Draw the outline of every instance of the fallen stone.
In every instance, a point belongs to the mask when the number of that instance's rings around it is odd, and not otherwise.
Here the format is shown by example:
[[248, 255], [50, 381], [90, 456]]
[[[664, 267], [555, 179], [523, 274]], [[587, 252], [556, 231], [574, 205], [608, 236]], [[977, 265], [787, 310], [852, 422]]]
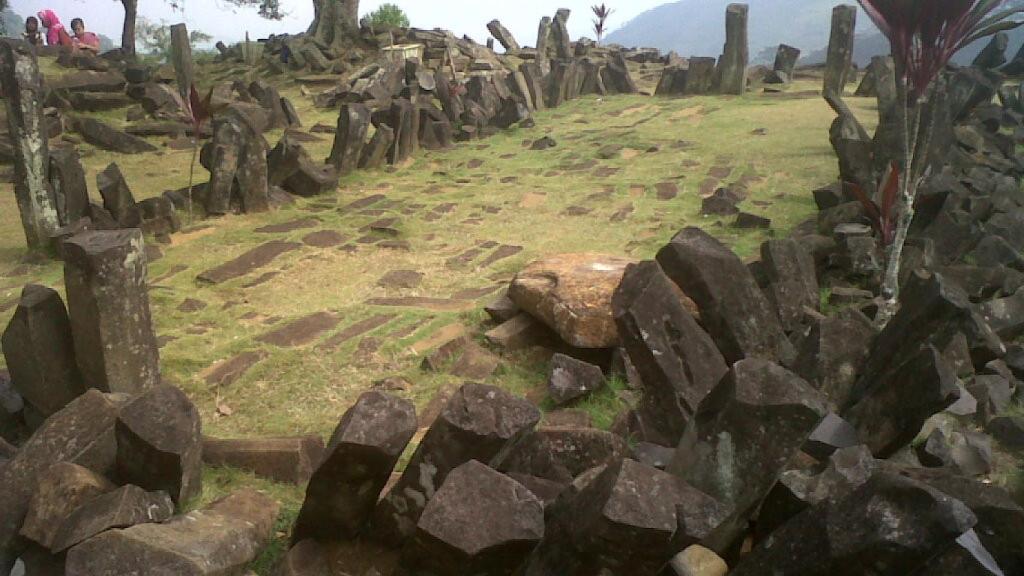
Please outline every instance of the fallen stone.
[[527, 313], [521, 312], [509, 320], [504, 322], [497, 327], [485, 333], [485, 337], [488, 342], [507, 351], [515, 351], [534, 346], [543, 346], [551, 344], [557, 340], [557, 336], [546, 326]]
[[540, 420], [540, 412], [527, 401], [519, 399], [498, 388], [471, 383], [462, 386], [447, 404], [441, 414], [427, 432], [400, 478], [378, 504], [374, 514], [374, 530], [377, 537], [393, 545], [401, 542], [412, 535], [425, 506], [440, 487], [453, 469], [471, 460], [488, 462], [504, 448], [529, 432]]
[[270, 263], [283, 254], [299, 249], [303, 245], [299, 243], [274, 240], [260, 245], [244, 253], [238, 257], [221, 265], [201, 273], [197, 277], [198, 281], [213, 284], [219, 284], [245, 275]]
[[731, 509], [730, 517], [703, 544], [722, 554], [743, 531], [747, 520], [790, 461], [828, 412], [825, 398], [805, 381], [781, 367], [763, 359], [749, 358], [735, 364], [721, 381], [701, 403], [691, 427], [678, 446], [676, 455], [668, 470]]
[[562, 487], [567, 487], [577, 477], [587, 471], [599, 466], [612, 465], [628, 455], [629, 448], [624, 439], [609, 432], [590, 428], [555, 428], [545, 426], [530, 433], [496, 457], [492, 463], [492, 468], [514, 477], [527, 476], [553, 482]]
[[856, 429], [850, 424], [835, 414], [830, 412], [813, 431], [807, 439], [802, 448], [803, 452], [822, 462], [826, 461], [835, 451], [859, 445], [860, 441]]
[[803, 329], [804, 309], [818, 310], [820, 302], [820, 292], [813, 257], [799, 241], [792, 239], [768, 240], [761, 245], [761, 260], [768, 285], [763, 288], [770, 302], [777, 311], [784, 330], [790, 333]]
[[919, 482], [887, 473], [880, 473], [842, 500], [813, 508], [794, 518], [759, 545], [736, 566], [732, 574], [746, 576], [763, 574], [782, 575], [836, 574], [849, 573], [910, 574], [934, 556], [950, 547], [959, 536], [975, 525], [977, 518], [963, 503]]
[[599, 367], [593, 365], [562, 354], [555, 354], [551, 362], [551, 368], [548, 380], [548, 389], [549, 395], [556, 405], [561, 405], [583, 397], [603, 388], [607, 385], [604, 375]]
[[67, 555], [66, 576], [121, 576], [144, 565], [148, 573], [187, 576], [214, 576], [243, 573], [244, 567], [258, 555], [271, 536], [279, 505], [268, 497], [251, 490], [244, 490], [232, 494], [200, 510], [176, 517], [163, 524], [146, 523], [123, 529], [109, 530], [72, 548]]
[[507, 296], [507, 291], [490, 304], [484, 307], [485, 311], [492, 320], [500, 324], [509, 321], [519, 314], [522, 310]]
[[845, 405], [856, 382], [863, 363], [867, 360], [875, 334], [874, 329], [869, 325], [854, 319], [831, 317], [820, 320], [812, 326], [809, 333], [801, 342], [796, 360], [792, 370], [826, 395], [833, 405], [838, 407]]
[[471, 460], [450, 472], [438, 491], [429, 501], [418, 522], [415, 535], [402, 551], [399, 569], [414, 574], [434, 574], [438, 576], [456, 576], [469, 573], [494, 576], [511, 574], [544, 535], [544, 513], [541, 501], [521, 484], [475, 460]]
[[101, 149], [124, 154], [139, 154], [159, 151], [155, 146], [140, 138], [118, 130], [96, 119], [87, 117], [74, 117], [70, 119], [75, 131], [82, 135], [85, 141]]
[[179, 507], [201, 492], [201, 456], [202, 447], [200, 418], [196, 408], [181, 390], [173, 386], [160, 386], [146, 391], [132, 399], [120, 412], [116, 425], [117, 447], [117, 473], [119, 480], [153, 491], [164, 490]]
[[784, 334], [778, 318], [747, 268], [735, 254], [716, 239], [700, 229], [691, 227], [681, 231], [657, 254], [657, 260], [665, 272], [700, 309], [702, 323], [728, 362], [735, 362], [744, 358], [757, 357], [787, 363], [794, 359], [795, 352]]
[[24, 523], [19, 534], [53, 551], [58, 533], [67, 519], [79, 508], [92, 499], [115, 489], [115, 485], [101, 475], [81, 466], [68, 462], [60, 462], [50, 467], [45, 474], [40, 475], [39, 482], [31, 496]]
[[585, 253], [554, 256], [532, 263], [518, 273], [510, 285], [509, 296], [518, 306], [553, 329], [566, 343], [579, 348], [610, 348], [618, 344], [618, 335], [611, 309], [611, 298], [629, 261], [619, 257]]
[[174, 514], [174, 506], [166, 492], [147, 492], [136, 486], [126, 485], [117, 489], [95, 497], [86, 502], [71, 513], [62, 524], [57, 532], [50, 549], [57, 554], [77, 544], [110, 529], [125, 528], [144, 523], [159, 523], [167, 520]]
[[331, 573], [328, 555], [324, 547], [315, 540], [308, 539], [299, 542], [290, 548], [282, 561], [278, 576], [324, 576]]
[[371, 517], [379, 495], [389, 478], [396, 463], [417, 428], [415, 410], [411, 403], [379, 392], [369, 392], [362, 395], [353, 407], [343, 416], [307, 486], [306, 496], [293, 531], [293, 542], [308, 538], [323, 540], [353, 539], [362, 533]]
[[44, 418], [60, 410], [85, 390], [76, 362], [70, 324], [65, 306], [59, 294], [48, 287], [31, 284], [23, 288], [17, 308], [2, 337], [2, 350], [16, 391]]
[[207, 437], [203, 439], [202, 450], [203, 463], [209, 466], [224, 466], [253, 473], [258, 477], [284, 483], [303, 485], [310, 479], [314, 469], [321, 460], [324, 449], [323, 440], [318, 436], [308, 435], [299, 437], [243, 439], [217, 439]]
[[658, 437], [647, 439], [675, 446], [700, 403], [727, 372], [728, 367], [711, 338], [698, 324], [684, 303], [684, 295], [655, 262], [646, 261], [628, 266], [613, 298], [612, 306], [623, 347], [636, 370], [644, 393], [638, 410], [647, 433]]

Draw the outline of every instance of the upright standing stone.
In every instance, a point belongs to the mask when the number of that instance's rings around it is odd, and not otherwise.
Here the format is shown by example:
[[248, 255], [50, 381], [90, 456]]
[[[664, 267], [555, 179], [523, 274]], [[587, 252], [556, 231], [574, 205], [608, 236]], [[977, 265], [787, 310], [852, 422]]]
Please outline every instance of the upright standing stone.
[[77, 362], [86, 385], [108, 392], [135, 393], [157, 385], [160, 381], [158, 346], [152, 327], [146, 279], [147, 265], [142, 234], [137, 228], [115, 231], [98, 231], [86, 232], [65, 241], [65, 282]]
[[206, 212], [210, 214], [225, 214], [234, 206], [247, 213], [269, 211], [269, 189], [267, 169], [267, 145], [261, 134], [252, 124], [240, 108], [233, 106], [218, 118], [214, 125], [213, 153], [210, 180], [205, 201]]
[[551, 18], [545, 16], [540, 20], [538, 33], [538, 37], [536, 46], [537, 56], [536, 62], [540, 68], [542, 76], [546, 75], [549, 68], [549, 58], [548, 54], [550, 43], [550, 39], [552, 31], [552, 23]]
[[57, 292], [44, 286], [28, 285], [24, 289], [17, 309], [2, 337], [3, 352], [15, 389], [42, 417], [47, 417], [61, 409], [84, 391], [81, 376], [76, 363], [70, 325], [64, 304]]
[[370, 110], [363, 104], [352, 103], [343, 105], [338, 119], [337, 130], [332, 150], [327, 162], [335, 167], [339, 176], [343, 176], [353, 171], [358, 167], [358, 163], [366, 142], [366, 137], [370, 123]]
[[5, 95], [10, 138], [14, 153], [15, 175], [15, 194], [26, 238], [27, 247], [31, 250], [48, 250], [51, 237], [61, 226], [55, 198], [48, 181], [49, 153], [43, 114], [43, 93], [37, 60], [33, 49], [25, 42], [6, 39], [0, 42], [0, 87]]
[[[541, 110], [546, 109], [543, 79], [544, 74], [539, 63], [524, 62], [520, 67], [532, 100], [536, 109]], [[544, 66], [550, 66], [546, 60]]]
[[356, 538], [366, 528], [378, 499], [398, 460], [417, 428], [415, 409], [411, 402], [374, 391], [363, 394], [342, 418], [331, 439], [323, 459], [311, 478], [306, 491], [306, 496], [293, 531], [293, 543], [309, 538], [325, 541]]
[[89, 214], [89, 199], [85, 173], [76, 148], [69, 146], [56, 148], [50, 151], [49, 181], [53, 190], [60, 221], [63, 226], [72, 225]]
[[794, 69], [801, 53], [800, 49], [784, 44], [780, 44], [777, 49], [776, 56], [773, 67], [773, 71], [784, 73], [789, 80], [792, 80]]
[[840, 5], [833, 8], [831, 34], [828, 48], [824, 82], [824, 93], [831, 92], [841, 96], [847, 83], [849, 82], [852, 65], [857, 8], [850, 5]]
[[611, 93], [632, 94], [638, 93], [638, 89], [630, 74], [625, 56], [621, 52], [617, 52], [609, 57], [606, 66], [601, 69], [601, 74], [606, 90]]
[[574, 54], [571, 43], [571, 38], [566, 23], [563, 19], [556, 17], [551, 24], [551, 32], [555, 47], [556, 58], [562, 60], [569, 60], [574, 58]]
[[132, 207], [136, 204], [133, 194], [117, 163], [112, 163], [96, 176], [97, 186], [103, 201], [103, 207], [118, 223], [123, 223]]
[[400, 164], [411, 157], [413, 150], [413, 143], [416, 139], [416, 132], [413, 127], [413, 106], [409, 100], [401, 98], [392, 102], [390, 110], [390, 124], [394, 130], [394, 139], [388, 154], [388, 163], [393, 164]]
[[470, 383], [459, 389], [427, 432], [401, 477], [377, 506], [374, 516], [374, 527], [377, 537], [395, 546], [411, 536], [427, 503], [441, 486], [451, 471], [470, 460], [489, 462], [503, 449], [531, 431], [540, 419], [540, 412], [530, 402], [515, 397], [500, 388]]
[[189, 34], [185, 23], [181, 23], [170, 26], [171, 44], [171, 56], [176, 76], [179, 93], [184, 102], [189, 102], [190, 91], [194, 81], [194, 75], [192, 65], [193, 60]]
[[731, 4], [727, 7], [726, 16], [726, 40], [722, 57], [719, 65], [720, 91], [725, 94], [743, 94], [746, 89], [746, 70], [749, 58], [748, 37], [748, 17], [749, 7], [745, 4]]

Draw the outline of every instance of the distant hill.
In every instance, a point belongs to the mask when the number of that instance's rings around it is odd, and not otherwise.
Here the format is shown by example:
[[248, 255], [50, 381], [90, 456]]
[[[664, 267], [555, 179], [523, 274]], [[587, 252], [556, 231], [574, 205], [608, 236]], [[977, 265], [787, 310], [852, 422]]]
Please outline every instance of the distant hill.
[[[725, 38], [725, 8], [735, 0], [680, 0], [659, 6], [639, 15], [606, 37], [606, 42], [631, 47], [652, 47], [667, 52], [673, 50], [683, 56], [717, 56], [721, 53]], [[749, 31], [750, 52], [752, 63], [769, 63], [774, 58], [775, 48], [782, 42], [803, 50], [802, 64], [823, 63], [829, 38], [832, 8], [840, 3], [833, 0], [750, 0]], [[862, 11], [858, 15], [854, 60], [861, 65], [868, 63], [873, 56], [889, 52], [888, 43]], [[1024, 42], [1024, 30], [1019, 29], [1011, 33], [1009, 53], [1011, 57]], [[969, 63], [980, 50], [984, 43], [966, 48], [957, 58], [958, 63]], [[1010, 3], [1024, 4], [1024, 0], [1016, 0]]]

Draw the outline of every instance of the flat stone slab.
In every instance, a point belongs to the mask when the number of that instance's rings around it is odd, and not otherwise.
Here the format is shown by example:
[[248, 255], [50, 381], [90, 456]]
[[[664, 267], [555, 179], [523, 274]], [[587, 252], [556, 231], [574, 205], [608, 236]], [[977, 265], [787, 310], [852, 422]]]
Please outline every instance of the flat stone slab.
[[464, 300], [457, 300], [442, 298], [420, 297], [400, 297], [396, 298], [373, 298], [366, 301], [369, 305], [389, 307], [404, 307], [421, 308], [438, 311], [456, 312], [469, 310], [475, 307], [475, 302]]
[[349, 237], [333, 230], [320, 230], [306, 235], [302, 238], [302, 242], [308, 246], [322, 248], [329, 248], [337, 246], [345, 242]]
[[273, 233], [286, 233], [301, 229], [313, 228], [321, 224], [320, 219], [310, 217], [294, 220], [260, 227], [255, 229], [253, 232], [270, 234]]
[[205, 382], [210, 385], [228, 386], [242, 376], [253, 366], [266, 357], [266, 353], [262, 351], [247, 351], [231, 358], [213, 365], [206, 374], [204, 378]]
[[317, 312], [290, 322], [257, 338], [258, 341], [280, 347], [294, 347], [307, 344], [315, 339], [325, 332], [333, 328], [340, 322], [341, 318], [328, 312]]
[[486, 268], [500, 261], [517, 255], [523, 251], [523, 246], [507, 245], [502, 245], [486, 258], [478, 264], [478, 268]]
[[392, 320], [397, 316], [392, 314], [383, 314], [373, 316], [355, 323], [349, 326], [340, 332], [332, 336], [321, 345], [318, 349], [323, 350], [332, 350], [353, 339], [383, 326]]
[[404, 288], [409, 289], [417, 287], [421, 282], [423, 278], [424, 274], [413, 270], [392, 270], [387, 273], [378, 281], [377, 285], [387, 288]]
[[281, 255], [298, 249], [302, 246], [300, 243], [279, 241], [270, 241], [248, 251], [234, 259], [221, 265], [201, 273], [197, 277], [198, 281], [213, 284], [219, 284], [245, 275], [257, 269], [264, 267]]
[[676, 198], [679, 193], [679, 188], [674, 182], [662, 182], [655, 185], [657, 196], [659, 200], [670, 200]]

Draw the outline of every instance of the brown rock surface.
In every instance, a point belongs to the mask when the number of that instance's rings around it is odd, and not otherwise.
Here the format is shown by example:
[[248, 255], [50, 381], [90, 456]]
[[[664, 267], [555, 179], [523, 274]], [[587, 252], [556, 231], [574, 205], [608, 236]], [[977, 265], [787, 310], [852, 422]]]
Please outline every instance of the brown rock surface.
[[509, 296], [521, 308], [556, 331], [565, 342], [578, 348], [609, 348], [618, 344], [618, 333], [614, 322], [611, 305], [612, 295], [622, 278], [625, 267], [633, 261], [621, 257], [592, 253], [578, 253], [553, 256], [530, 264], [517, 274], [510, 287]]

